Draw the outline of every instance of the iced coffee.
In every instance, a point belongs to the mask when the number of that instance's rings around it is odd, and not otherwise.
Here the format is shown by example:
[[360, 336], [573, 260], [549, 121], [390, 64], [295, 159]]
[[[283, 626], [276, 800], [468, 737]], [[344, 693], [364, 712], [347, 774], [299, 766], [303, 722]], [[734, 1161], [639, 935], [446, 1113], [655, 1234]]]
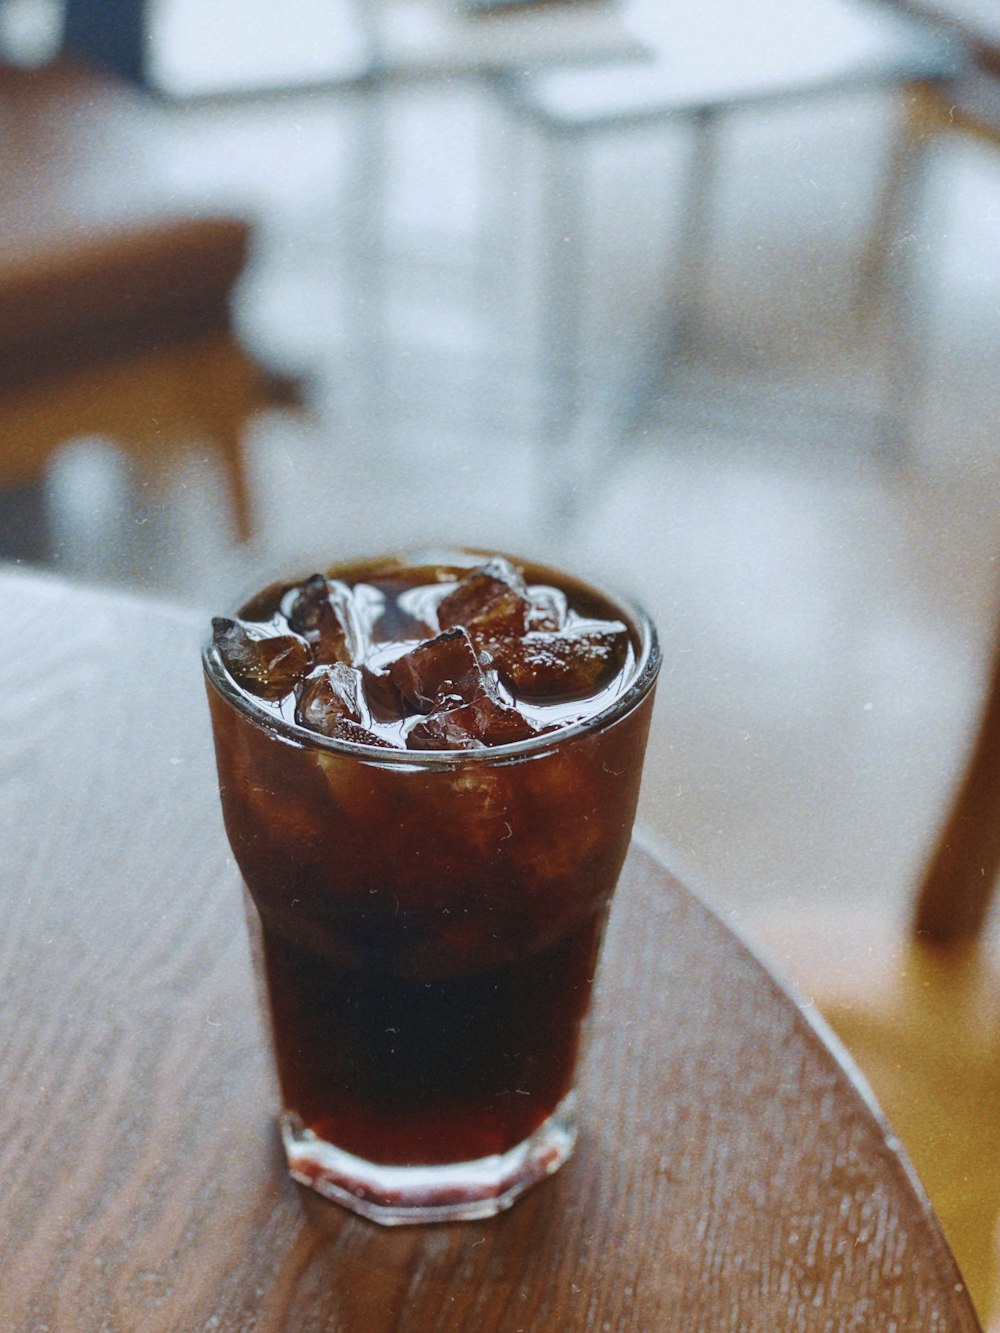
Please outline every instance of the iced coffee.
[[267, 588], [230, 616], [217, 618], [204, 656], [226, 829], [249, 893], [282, 1099], [282, 1135], [292, 1175], [354, 1210], [383, 1223], [489, 1216], [560, 1165], [572, 1151], [576, 1128], [573, 1081], [609, 904], [630, 839], [659, 658], [654, 629], [641, 611], [552, 570], [481, 552], [432, 552], [340, 566]]

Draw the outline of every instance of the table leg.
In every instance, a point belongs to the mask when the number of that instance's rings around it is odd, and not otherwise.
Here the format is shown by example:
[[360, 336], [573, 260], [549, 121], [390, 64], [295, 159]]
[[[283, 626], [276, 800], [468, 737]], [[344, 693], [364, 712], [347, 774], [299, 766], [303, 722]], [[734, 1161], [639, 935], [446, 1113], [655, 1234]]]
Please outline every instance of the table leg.
[[547, 137], [542, 226], [543, 259], [539, 362], [543, 372], [540, 444], [546, 489], [557, 521], [568, 521], [575, 513], [573, 462], [568, 449], [579, 423], [582, 407], [583, 319], [585, 306], [586, 258], [583, 218], [584, 180], [577, 136], [553, 132]]

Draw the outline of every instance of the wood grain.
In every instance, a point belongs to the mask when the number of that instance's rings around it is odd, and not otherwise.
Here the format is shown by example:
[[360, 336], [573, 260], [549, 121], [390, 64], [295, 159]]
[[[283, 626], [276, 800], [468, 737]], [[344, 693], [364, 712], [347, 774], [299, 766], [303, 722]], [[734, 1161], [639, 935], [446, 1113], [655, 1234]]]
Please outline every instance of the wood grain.
[[611, 1330], [972, 1330], [979, 1327], [951, 1255], [896, 1143], [811, 1021], [743, 947], [646, 852], [634, 847], [614, 909], [581, 1089], [584, 1129], [575, 1159], [506, 1214], [490, 1222], [382, 1230], [293, 1185], [285, 1173], [272, 1117], [276, 1099], [250, 977], [240, 886], [221, 829], [193, 618], [137, 600], [10, 572], [0, 578], [7, 651], [0, 656], [0, 808], [4, 816], [7, 890], [0, 901], [1, 1073], [0, 1326], [6, 1330], [171, 1333], [180, 1330], [286, 1331]]

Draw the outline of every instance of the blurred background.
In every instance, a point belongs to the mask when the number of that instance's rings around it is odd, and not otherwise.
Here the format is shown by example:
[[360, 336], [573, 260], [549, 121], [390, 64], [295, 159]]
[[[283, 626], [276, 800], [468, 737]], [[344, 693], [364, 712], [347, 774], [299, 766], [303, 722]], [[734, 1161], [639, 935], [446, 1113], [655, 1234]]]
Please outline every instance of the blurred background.
[[[5, 560], [222, 611], [270, 574], [428, 540], [494, 546], [571, 567], [643, 600], [658, 623], [665, 657], [639, 825], [679, 874], [819, 1007], [827, 954], [878, 995], [880, 947], [903, 939], [915, 885], [965, 758], [982, 701], [1000, 597], [1000, 445], [996, 391], [1000, 326], [1000, 146], [934, 119], [936, 89], [947, 114], [968, 75], [997, 115], [1000, 21], [985, 4], [902, 9], [874, 0], [662, 0], [662, 4], [582, 0], [490, 9], [453, 0], [161, 0], [157, 3], [0, 0], [0, 155], [0, 324], [0, 451], [21, 459], [0, 467], [0, 549]], [[159, 299], [214, 282], [261, 394], [239, 425], [236, 457], [247, 499], [242, 538], [224, 457], [209, 427], [226, 403], [176, 423], [137, 399], [141, 454], [90, 410], [99, 395], [87, 364], [98, 321], [126, 331], [152, 280], [100, 278], [128, 228], [221, 214], [249, 227], [231, 279], [198, 278], [197, 255], [164, 272]], [[31, 329], [31, 365], [10, 352], [36, 315], [58, 326], [82, 291], [76, 243], [112, 238], [86, 265], [97, 305], [115, 288], [121, 302], [74, 325], [82, 348], [45, 357], [46, 321]], [[985, 1309], [995, 1273], [995, 1196], [959, 1258]], [[934, 1199], [956, 1247], [975, 1158]], [[940, 1127], [903, 1136], [929, 1186], [954, 1107]], [[188, 335], [152, 304], [143, 353]], [[61, 70], [67, 51], [103, 75], [64, 96]], [[55, 428], [48, 418], [68, 379], [76, 396]], [[996, 1077], [976, 1110], [996, 1126]], [[64, 271], [75, 298], [51, 286]]]

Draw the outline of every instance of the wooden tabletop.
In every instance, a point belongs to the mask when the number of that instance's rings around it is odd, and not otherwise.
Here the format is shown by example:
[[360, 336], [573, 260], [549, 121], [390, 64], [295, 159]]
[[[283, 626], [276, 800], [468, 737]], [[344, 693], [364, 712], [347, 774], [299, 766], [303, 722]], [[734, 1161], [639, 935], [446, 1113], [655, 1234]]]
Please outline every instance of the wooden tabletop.
[[500, 1218], [484, 1222], [382, 1230], [291, 1183], [272, 1120], [276, 1099], [251, 980], [238, 879], [221, 827], [199, 663], [200, 619], [154, 603], [7, 570], [0, 575], [4, 651], [0, 657], [0, 785], [6, 889], [0, 901], [0, 1163], [0, 1328], [35, 1333], [176, 1333], [180, 1330], [370, 1333], [701, 1330], [976, 1330], [978, 1323], [938, 1226], [892, 1136], [813, 1023], [741, 944], [645, 850], [634, 847], [615, 904], [581, 1084], [583, 1130], [575, 1159]]
[[484, 76], [613, 61], [639, 60], [648, 53], [644, 43], [633, 33], [617, 0], [589, 0], [518, 4], [473, 10], [451, 0], [379, 0], [369, 7], [370, 32], [376, 68], [387, 75], [413, 77]]

